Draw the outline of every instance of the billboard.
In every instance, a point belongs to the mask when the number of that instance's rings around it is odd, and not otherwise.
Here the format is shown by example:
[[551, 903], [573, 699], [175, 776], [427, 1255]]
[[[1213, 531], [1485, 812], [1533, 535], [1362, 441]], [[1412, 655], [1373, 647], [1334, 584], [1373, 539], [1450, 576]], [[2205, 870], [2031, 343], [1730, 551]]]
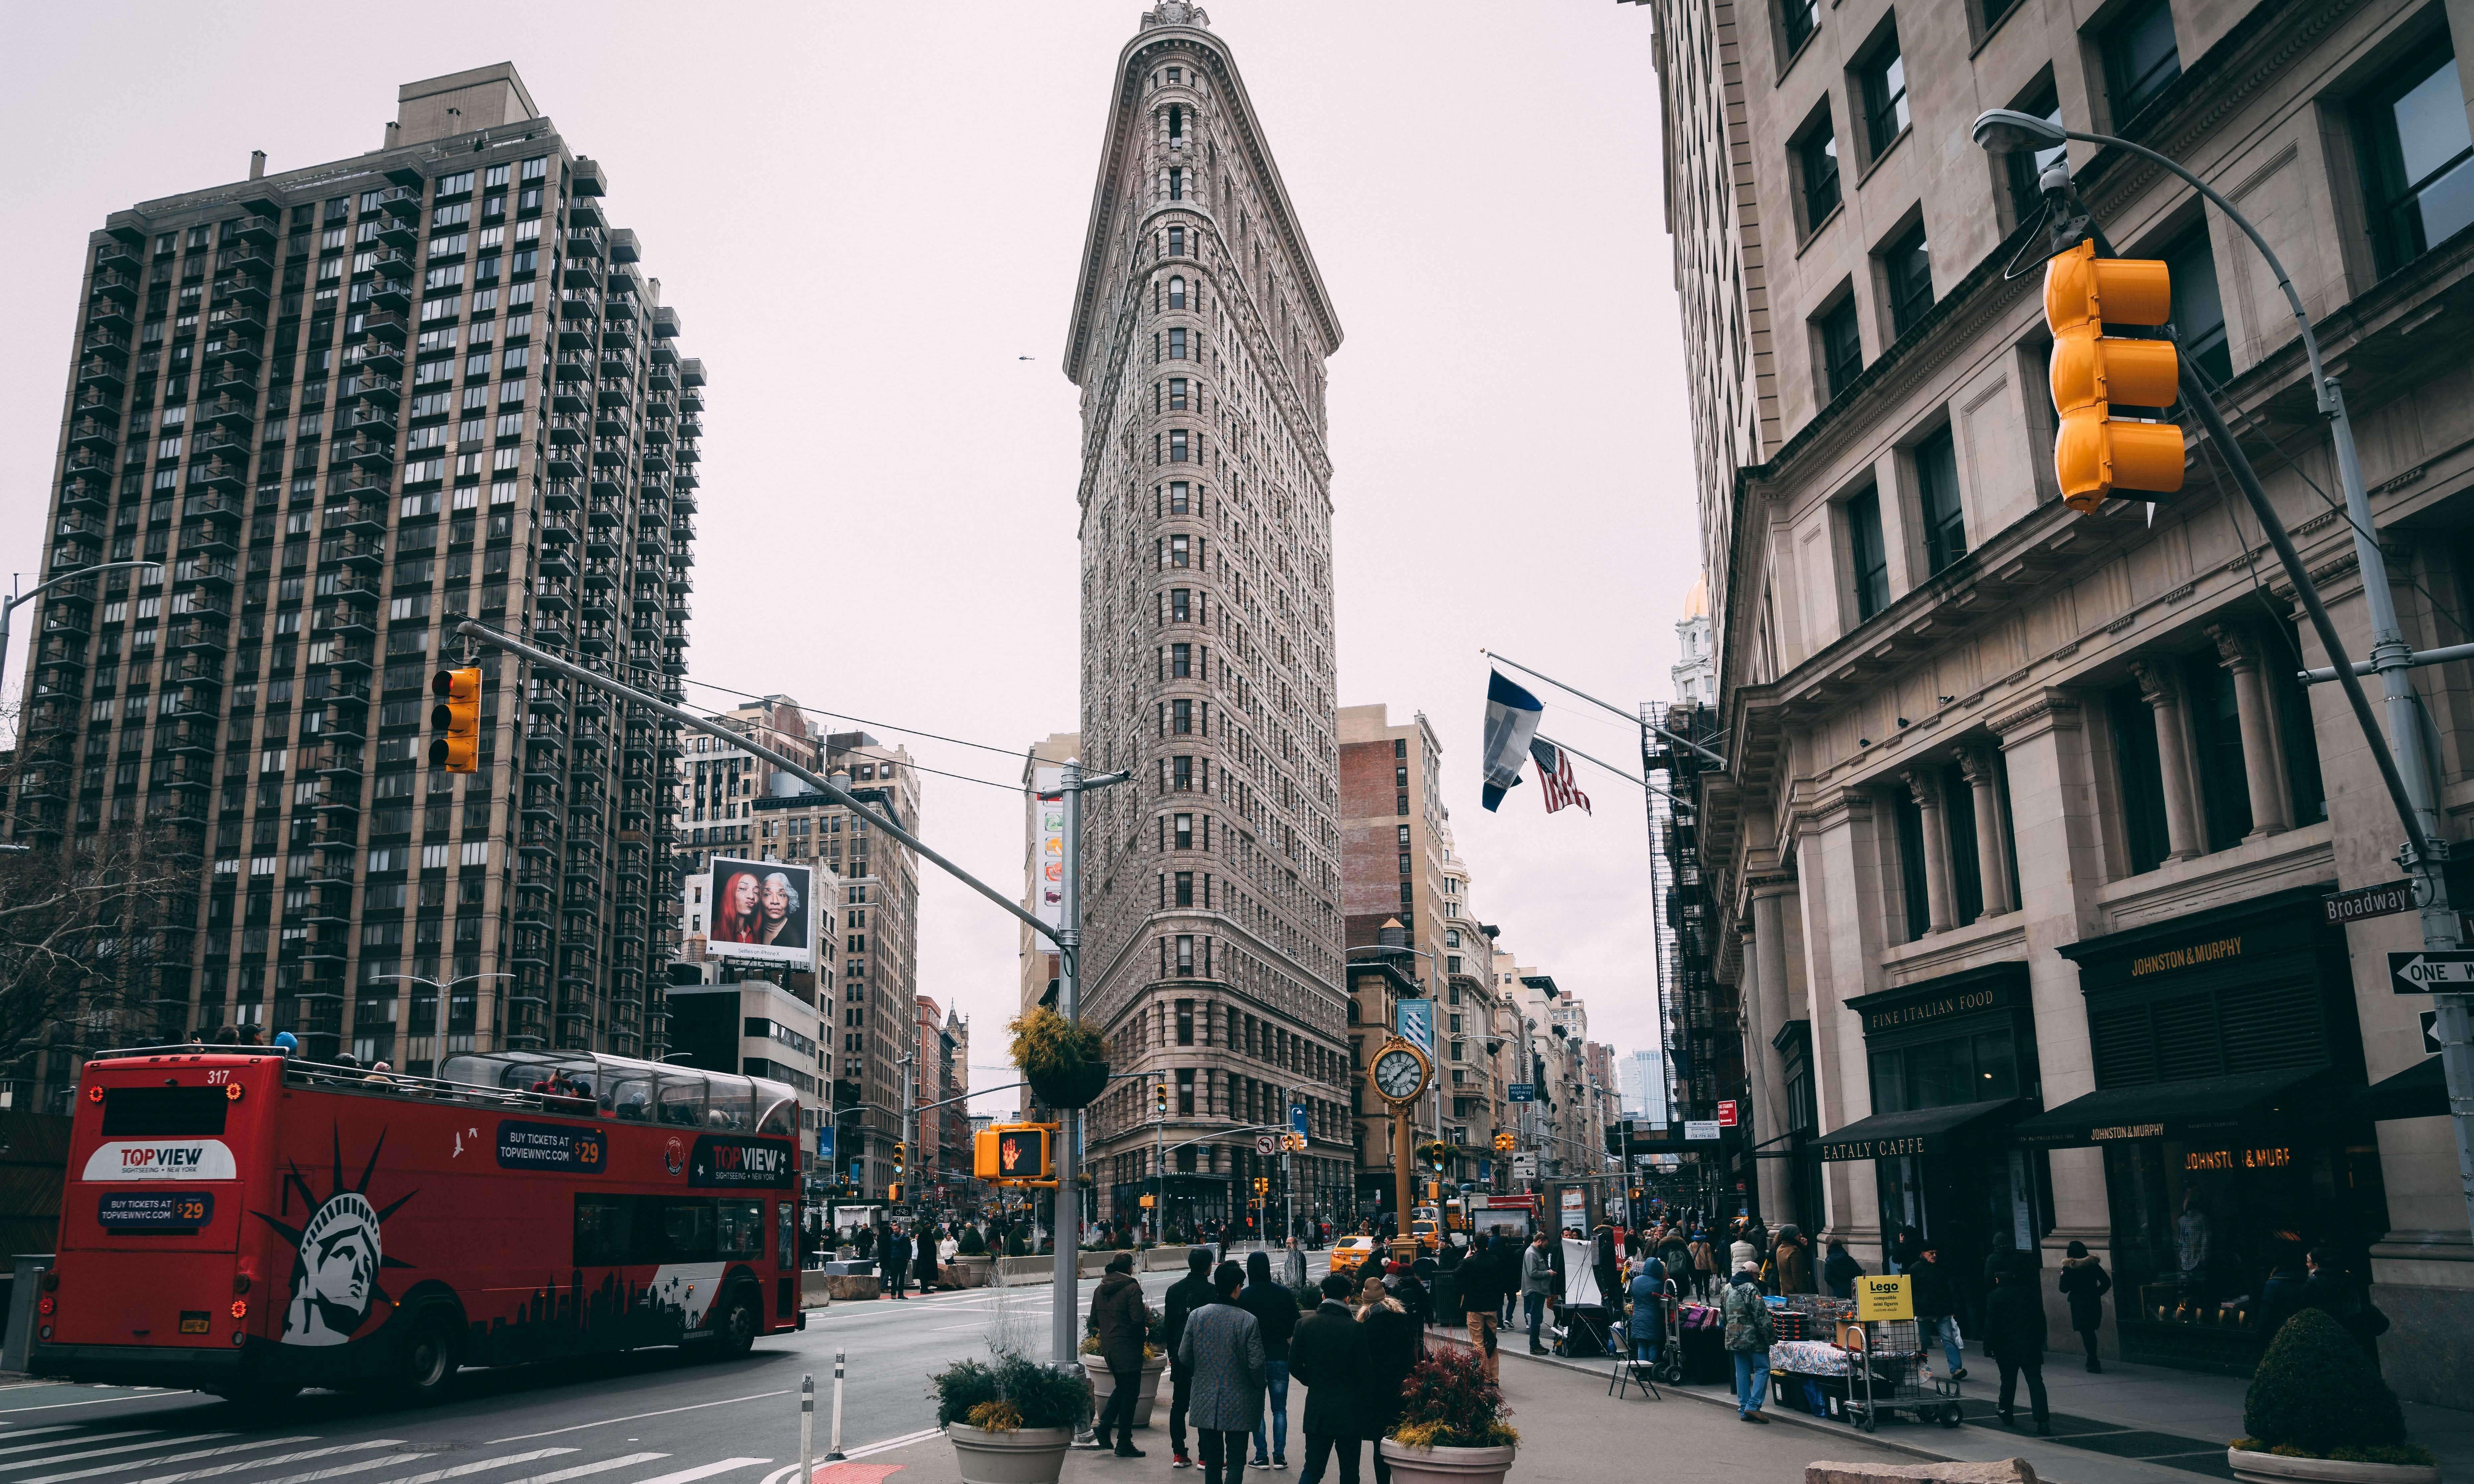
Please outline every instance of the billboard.
[[1061, 925], [1065, 814], [1062, 788], [1062, 767], [1039, 763], [1032, 768], [1033, 877], [1032, 913], [1052, 930]]
[[790, 964], [813, 970], [818, 935], [819, 908], [812, 867], [781, 862], [715, 857], [702, 883], [709, 921], [706, 933], [708, 956]]
[[1414, 1042], [1432, 1059], [1435, 1055], [1435, 1001], [1423, 998], [1404, 999], [1395, 1003], [1395, 1033], [1403, 1039]]

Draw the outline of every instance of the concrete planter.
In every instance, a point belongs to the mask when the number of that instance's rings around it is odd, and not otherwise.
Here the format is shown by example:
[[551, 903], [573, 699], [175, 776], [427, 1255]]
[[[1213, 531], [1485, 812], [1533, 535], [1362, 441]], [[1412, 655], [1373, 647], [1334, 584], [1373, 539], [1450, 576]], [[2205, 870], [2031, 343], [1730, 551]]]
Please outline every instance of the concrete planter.
[[939, 1271], [943, 1281], [952, 1287], [970, 1288], [988, 1286], [991, 1281], [995, 1266], [995, 1259], [987, 1257], [958, 1256], [952, 1263], [942, 1265]]
[[[1135, 1427], [1147, 1427], [1151, 1424], [1157, 1398], [1159, 1378], [1168, 1367], [1168, 1358], [1163, 1355], [1155, 1359], [1147, 1360], [1143, 1368], [1140, 1394], [1136, 1401], [1132, 1424]], [[1104, 1359], [1098, 1355], [1084, 1354], [1079, 1357], [1093, 1388], [1095, 1419], [1104, 1412], [1113, 1393], [1114, 1377]]]
[[955, 1448], [961, 1484], [1057, 1484], [1073, 1435], [1072, 1428], [1025, 1428], [1007, 1432], [989, 1431], [956, 1423], [946, 1428]]
[[2228, 1448], [2228, 1460], [2237, 1479], [2248, 1484], [2439, 1484], [2440, 1472], [2437, 1466], [2396, 1465], [2286, 1456], [2268, 1452]]
[[1386, 1437], [1377, 1443], [1381, 1457], [1388, 1463], [1395, 1484], [1501, 1484], [1514, 1461], [1517, 1448], [1513, 1445], [1479, 1448], [1410, 1448]]
[[828, 1274], [825, 1279], [828, 1295], [833, 1301], [873, 1301], [883, 1293], [882, 1281], [874, 1274]]

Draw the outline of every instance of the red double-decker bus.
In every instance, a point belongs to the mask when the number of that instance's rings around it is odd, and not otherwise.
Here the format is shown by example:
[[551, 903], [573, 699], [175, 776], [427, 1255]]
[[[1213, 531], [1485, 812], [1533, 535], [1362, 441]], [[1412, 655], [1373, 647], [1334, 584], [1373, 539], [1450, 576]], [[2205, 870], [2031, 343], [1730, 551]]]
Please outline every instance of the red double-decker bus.
[[56, 1265], [43, 1281], [31, 1370], [74, 1380], [192, 1387], [242, 1400], [278, 1400], [305, 1386], [398, 1389], [420, 1400], [438, 1397], [455, 1370], [649, 1346], [686, 1345], [720, 1357], [744, 1352], [758, 1335], [802, 1328], [796, 1203], [799, 1109], [793, 1089], [777, 1082], [582, 1053], [508, 1052], [449, 1058], [436, 1079], [376, 1074], [260, 1052], [188, 1046], [109, 1054], [85, 1064], [79, 1090]]

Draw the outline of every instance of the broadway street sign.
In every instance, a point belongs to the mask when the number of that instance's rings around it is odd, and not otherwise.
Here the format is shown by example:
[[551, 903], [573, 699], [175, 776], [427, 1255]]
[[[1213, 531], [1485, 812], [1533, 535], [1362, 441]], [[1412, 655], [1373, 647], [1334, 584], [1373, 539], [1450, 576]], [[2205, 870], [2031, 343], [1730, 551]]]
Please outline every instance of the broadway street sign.
[[2398, 880], [2334, 894], [2324, 899], [2325, 921], [2333, 926], [2358, 921], [2411, 911], [2415, 907], [2414, 883], [2410, 880]]

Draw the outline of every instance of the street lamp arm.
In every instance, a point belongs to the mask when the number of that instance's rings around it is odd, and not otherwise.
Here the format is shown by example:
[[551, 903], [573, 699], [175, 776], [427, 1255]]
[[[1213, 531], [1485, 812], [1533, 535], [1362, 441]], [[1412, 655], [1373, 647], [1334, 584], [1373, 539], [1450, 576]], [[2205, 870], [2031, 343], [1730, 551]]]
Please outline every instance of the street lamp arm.
[[84, 579], [103, 571], [134, 567], [160, 567], [162, 562], [143, 559], [98, 563], [61, 573], [7, 600], [6, 607], [11, 610], [34, 598], [49, 588], [65, 583]]

